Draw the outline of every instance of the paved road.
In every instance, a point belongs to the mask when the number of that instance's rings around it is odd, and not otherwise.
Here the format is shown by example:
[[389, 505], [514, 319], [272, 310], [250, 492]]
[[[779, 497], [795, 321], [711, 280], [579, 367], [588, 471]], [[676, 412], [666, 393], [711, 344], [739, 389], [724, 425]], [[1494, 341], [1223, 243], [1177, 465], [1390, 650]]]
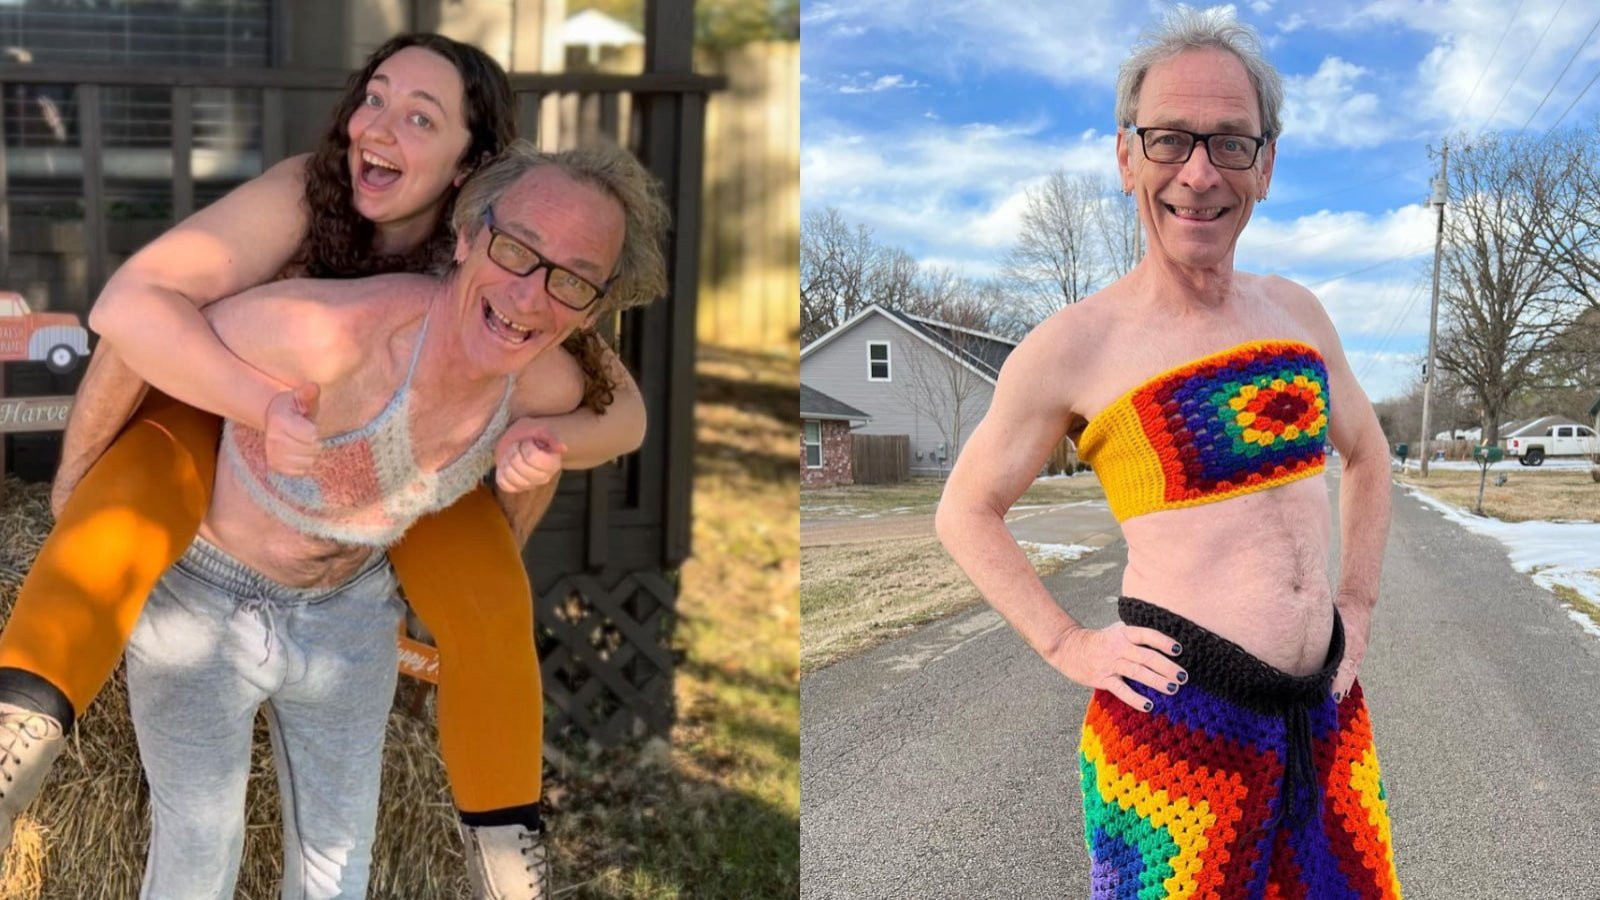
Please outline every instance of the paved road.
[[[1582, 633], [1547, 593], [1511, 569], [1499, 543], [1466, 532], [1396, 490], [1394, 520], [1371, 650], [1363, 671], [1388, 792], [1401, 878], [1409, 898], [1600, 898], [1600, 642]], [[810, 675], [802, 683], [802, 885], [806, 898], [1060, 898], [1086, 896], [1088, 878], [1076, 777], [1076, 744], [1087, 692], [1050, 670], [986, 607], [924, 628], [859, 657]], [[1126, 547], [1119, 542], [1050, 578], [1050, 589], [1073, 615], [1094, 626], [1111, 621]]]

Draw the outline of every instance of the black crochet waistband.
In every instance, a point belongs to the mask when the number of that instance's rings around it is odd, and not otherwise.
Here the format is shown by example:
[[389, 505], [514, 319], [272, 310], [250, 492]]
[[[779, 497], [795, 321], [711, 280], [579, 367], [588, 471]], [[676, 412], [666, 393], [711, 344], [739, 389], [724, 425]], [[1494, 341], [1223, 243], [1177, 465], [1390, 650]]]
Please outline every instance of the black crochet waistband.
[[1188, 682], [1230, 701], [1266, 714], [1280, 714], [1288, 707], [1312, 708], [1326, 700], [1336, 671], [1344, 652], [1344, 634], [1341, 620], [1336, 608], [1326, 659], [1320, 671], [1301, 676], [1288, 674], [1259, 659], [1238, 645], [1169, 610], [1136, 598], [1123, 596], [1118, 601], [1119, 616], [1125, 624], [1154, 629], [1176, 640], [1183, 648], [1178, 660], [1189, 676]]
[[1336, 608], [1326, 659], [1320, 671], [1302, 676], [1290, 675], [1257, 658], [1238, 645], [1167, 609], [1127, 596], [1119, 598], [1119, 616], [1125, 624], [1155, 629], [1180, 643], [1182, 650], [1178, 658], [1188, 675], [1188, 685], [1197, 686], [1222, 699], [1263, 714], [1281, 718], [1285, 728], [1285, 751], [1281, 816], [1297, 828], [1317, 815], [1321, 800], [1316, 782], [1311, 711], [1331, 701], [1330, 686], [1344, 653], [1344, 631]]

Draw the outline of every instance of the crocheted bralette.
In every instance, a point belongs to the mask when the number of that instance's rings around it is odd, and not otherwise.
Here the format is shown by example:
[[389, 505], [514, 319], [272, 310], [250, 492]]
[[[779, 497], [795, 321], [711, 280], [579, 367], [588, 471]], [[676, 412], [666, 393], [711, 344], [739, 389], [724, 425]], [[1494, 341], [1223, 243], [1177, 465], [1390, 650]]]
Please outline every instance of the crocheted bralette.
[[1250, 341], [1166, 371], [1127, 392], [1088, 423], [1079, 442], [1080, 455], [1094, 467], [1118, 522], [1151, 512], [1203, 504], [1270, 488], [1322, 472], [1329, 419], [1327, 371], [1316, 348], [1297, 341]]
[[473, 443], [445, 467], [431, 473], [419, 470], [413, 450], [411, 422], [412, 381], [429, 324], [424, 318], [405, 379], [382, 410], [364, 426], [324, 439], [309, 475], [289, 477], [267, 470], [263, 432], [229, 421], [225, 421], [221, 452], [256, 504], [300, 533], [350, 544], [378, 547], [392, 546], [419, 517], [448, 506], [476, 486], [493, 465], [495, 443], [508, 425], [513, 382], [509, 375], [498, 407]]

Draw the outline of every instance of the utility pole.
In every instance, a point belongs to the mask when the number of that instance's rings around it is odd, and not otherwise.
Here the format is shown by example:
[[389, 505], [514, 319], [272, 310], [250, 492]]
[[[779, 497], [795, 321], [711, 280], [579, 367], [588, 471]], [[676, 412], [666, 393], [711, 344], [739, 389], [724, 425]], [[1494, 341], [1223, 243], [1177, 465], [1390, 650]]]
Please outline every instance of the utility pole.
[[1439, 297], [1439, 281], [1442, 247], [1444, 213], [1448, 192], [1447, 172], [1448, 144], [1447, 139], [1442, 146], [1440, 174], [1434, 184], [1431, 201], [1437, 210], [1437, 230], [1432, 282], [1432, 294], [1428, 348], [1424, 371], [1424, 387], [1421, 436], [1419, 443], [1420, 472], [1423, 478], [1428, 477], [1430, 456], [1429, 443], [1430, 433], [1431, 387], [1436, 365], [1436, 340]]

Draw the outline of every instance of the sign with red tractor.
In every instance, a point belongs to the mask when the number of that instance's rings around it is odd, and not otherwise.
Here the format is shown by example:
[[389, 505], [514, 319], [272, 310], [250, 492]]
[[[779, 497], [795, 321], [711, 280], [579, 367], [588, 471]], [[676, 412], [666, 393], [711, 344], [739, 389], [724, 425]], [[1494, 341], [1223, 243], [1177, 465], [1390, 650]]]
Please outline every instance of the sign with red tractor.
[[22, 296], [14, 292], [0, 291], [0, 361], [43, 361], [52, 372], [59, 374], [74, 370], [89, 353], [88, 335], [77, 314], [34, 312]]

